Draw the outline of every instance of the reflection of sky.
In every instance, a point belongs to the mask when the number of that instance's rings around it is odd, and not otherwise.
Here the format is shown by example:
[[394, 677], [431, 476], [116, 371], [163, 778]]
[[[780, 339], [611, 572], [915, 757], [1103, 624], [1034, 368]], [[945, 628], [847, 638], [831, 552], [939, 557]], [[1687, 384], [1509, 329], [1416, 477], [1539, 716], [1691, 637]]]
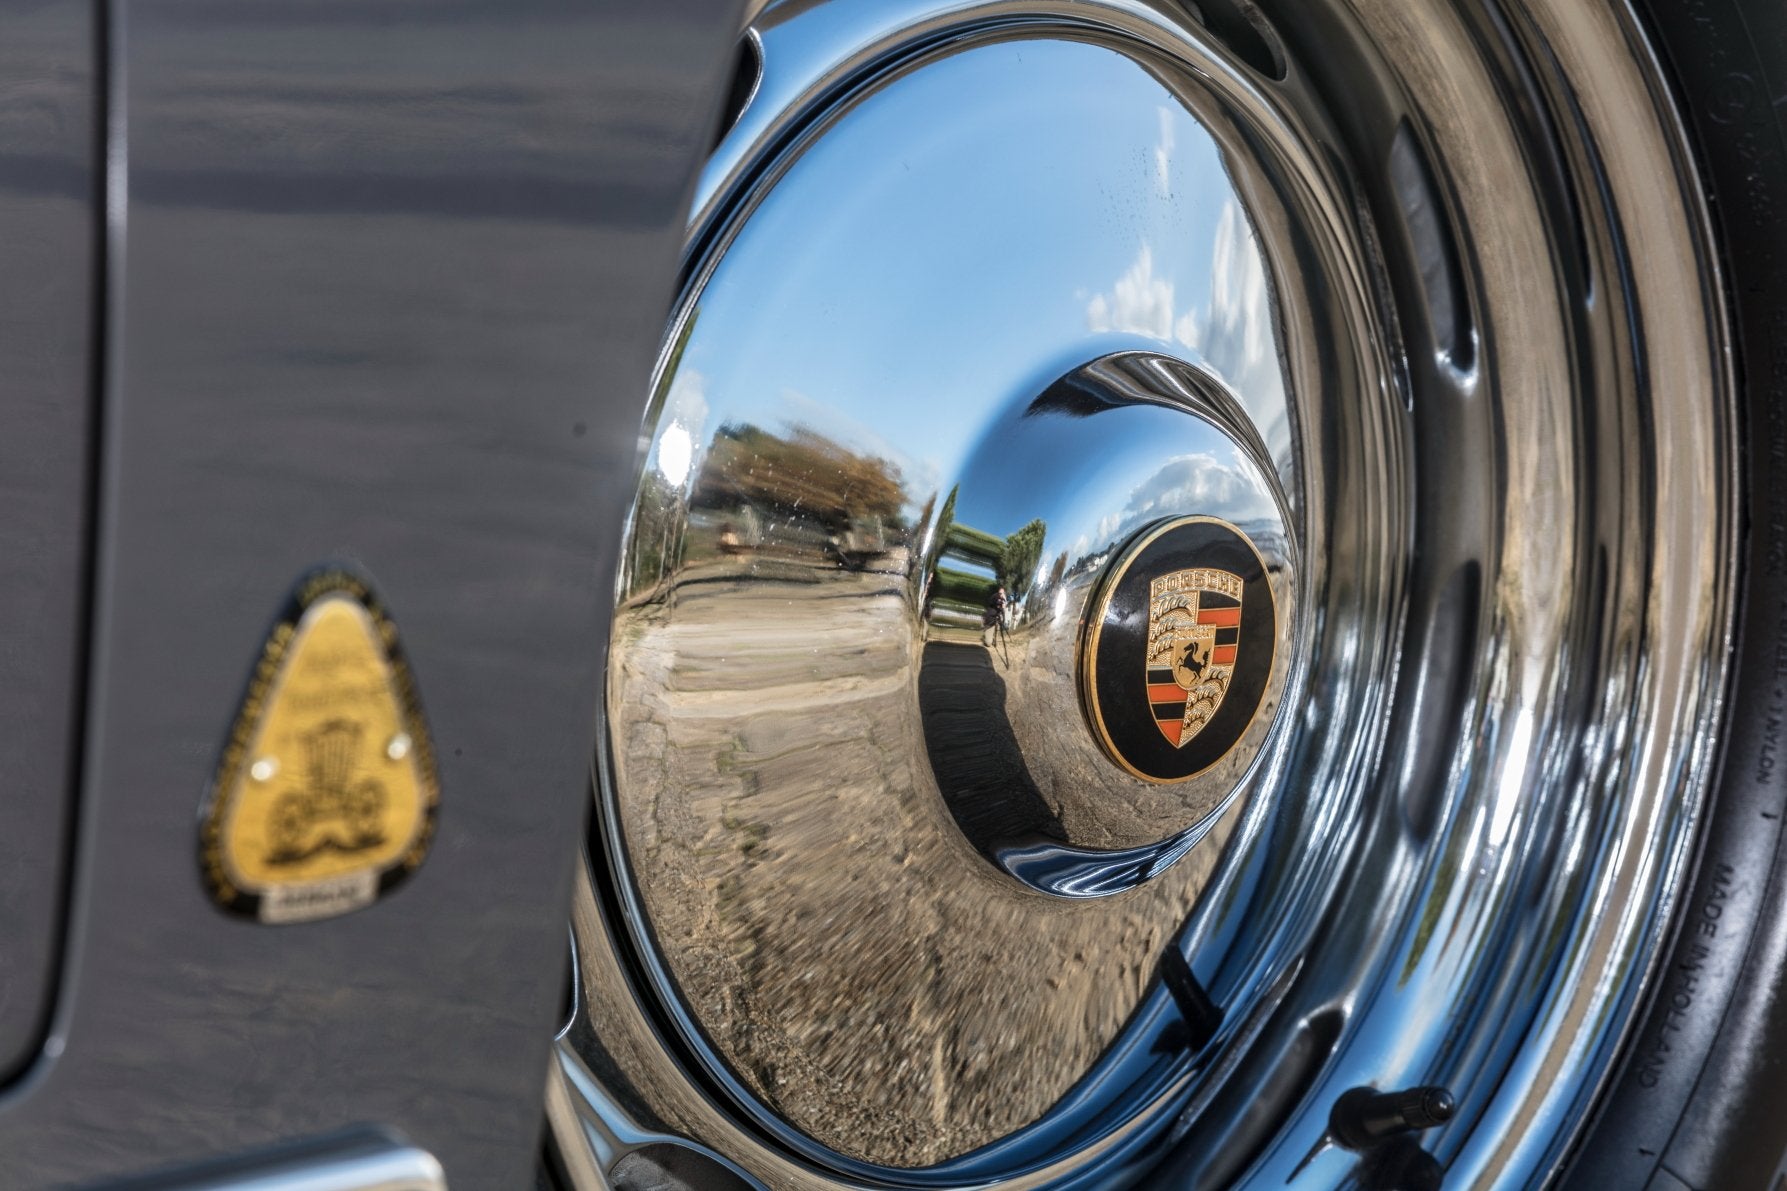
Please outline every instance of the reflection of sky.
[[[952, 483], [991, 427], [1072, 367], [1111, 350], [1142, 347], [1205, 360], [1240, 391], [1276, 456], [1289, 449], [1258, 257], [1214, 143], [1204, 129], [1146, 71], [1113, 51], [1080, 43], [1031, 41], [982, 46], [934, 63], [865, 100], [800, 159], [755, 212], [700, 298], [701, 318], [683, 361], [701, 375], [704, 426], [685, 426], [704, 444], [721, 423], [752, 422], [777, 430], [805, 424], [853, 449], [890, 458], [911, 482], [914, 508]], [[1085, 427], [1065, 419], [1058, 440], [1044, 433], [1007, 507], [957, 511], [963, 521], [1000, 534], [1041, 513], [1022, 498], [1044, 476], [1051, 487], [1070, 484]], [[1080, 503], [1104, 516], [1125, 507], [1131, 493], [1086, 493]], [[1151, 464], [1200, 449], [1194, 432], [1180, 450], [1154, 443]], [[1211, 269], [1229, 263], [1232, 276], [1213, 281]], [[1161, 435], [1187, 433], [1162, 423]]]
[[1243, 524], [1279, 520], [1274, 499], [1240, 449], [1208, 423], [1176, 410], [1150, 405], [1114, 407], [1082, 419], [1058, 413], [1007, 418], [996, 424], [962, 469], [955, 519], [1001, 537], [1035, 517], [1048, 522], [1047, 557], [1065, 548], [1073, 559], [1110, 545], [1161, 517], [1195, 513]]
[[[1086, 323], [1091, 330], [1128, 332], [1193, 350], [1239, 394], [1282, 402], [1282, 378], [1270, 319], [1264, 262], [1238, 203], [1231, 199], [1223, 204], [1213, 247], [1208, 289], [1202, 306], [1197, 306], [1169, 276], [1155, 270], [1153, 246], [1144, 242], [1128, 268], [1107, 291], [1093, 294], [1086, 303]], [[1283, 422], [1268, 415], [1261, 419], [1263, 435], [1269, 442], [1283, 432]]]

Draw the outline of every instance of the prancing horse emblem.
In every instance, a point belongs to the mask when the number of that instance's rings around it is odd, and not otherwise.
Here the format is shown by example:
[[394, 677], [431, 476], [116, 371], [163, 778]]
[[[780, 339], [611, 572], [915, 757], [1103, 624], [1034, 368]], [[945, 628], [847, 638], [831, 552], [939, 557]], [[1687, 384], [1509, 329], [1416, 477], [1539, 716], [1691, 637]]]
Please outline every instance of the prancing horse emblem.
[[1173, 747], [1183, 747], [1205, 727], [1222, 703], [1234, 674], [1239, 646], [1244, 580], [1231, 572], [1209, 568], [1190, 568], [1155, 577], [1150, 582], [1150, 604], [1146, 667], [1147, 697], [1157, 728]]

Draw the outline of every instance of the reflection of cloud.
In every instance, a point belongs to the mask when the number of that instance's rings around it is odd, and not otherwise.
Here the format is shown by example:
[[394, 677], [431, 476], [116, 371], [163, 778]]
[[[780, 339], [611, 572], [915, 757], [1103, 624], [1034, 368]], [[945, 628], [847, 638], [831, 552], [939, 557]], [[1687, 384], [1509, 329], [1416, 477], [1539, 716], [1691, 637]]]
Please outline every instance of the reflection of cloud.
[[[1177, 308], [1175, 281], [1169, 276], [1156, 274], [1152, 245], [1142, 244], [1134, 261], [1108, 292], [1093, 295], [1085, 311], [1090, 330], [1127, 332], [1180, 343], [1199, 351], [1218, 372], [1235, 385], [1267, 383], [1276, 391], [1281, 385], [1263, 256], [1240, 206], [1232, 199], [1223, 205], [1211, 250], [1209, 305], [1202, 309], [1190, 304], [1181, 312]], [[1163, 122], [1163, 139], [1155, 154], [1163, 185], [1171, 146], [1170, 123]]]
[[[1089, 330], [1125, 332], [1181, 344], [1196, 351], [1206, 365], [1240, 395], [1260, 398], [1259, 409], [1278, 409], [1284, 388], [1264, 258], [1252, 228], [1238, 202], [1231, 198], [1222, 207], [1211, 246], [1208, 305], [1201, 308], [1189, 302], [1181, 311], [1170, 262], [1157, 275], [1152, 245], [1142, 244], [1135, 259], [1107, 292], [1095, 294], [1086, 303], [1086, 317]], [[1164, 173], [1171, 148], [1171, 135], [1164, 135], [1156, 152], [1156, 167]], [[1286, 428], [1280, 425], [1261, 427], [1276, 455], [1283, 448], [1279, 440]]]
[[699, 432], [708, 415], [709, 407], [706, 397], [706, 376], [698, 370], [686, 366], [679, 369], [672, 381], [661, 415], [663, 420], [681, 423], [697, 440], [701, 437]]
[[683, 366], [677, 371], [665, 400], [656, 450], [656, 467], [663, 480], [673, 488], [679, 488], [688, 477], [694, 462], [695, 444], [701, 440], [701, 430], [709, 409], [705, 394], [706, 378], [697, 370]]
[[672, 422], [666, 428], [660, 438], [658, 449], [658, 469], [666, 483], [673, 487], [680, 487], [689, 473], [693, 455], [693, 440], [689, 432], [680, 423]]
[[1232, 200], [1224, 206], [1213, 245], [1211, 302], [1201, 338], [1206, 358], [1235, 384], [1268, 381], [1276, 388], [1280, 385], [1263, 258], [1249, 226], [1238, 205]]
[[1174, 338], [1194, 350], [1200, 348], [1204, 337], [1195, 311], [1189, 310], [1174, 322]]
[[1238, 461], [1224, 462], [1208, 451], [1170, 460], [1134, 491], [1124, 510], [1122, 519], [1133, 524], [1190, 511], [1230, 517], [1243, 516], [1258, 509], [1261, 495], [1260, 486], [1241, 470]]
[[1172, 113], [1167, 107], [1156, 107], [1159, 126], [1159, 137], [1154, 153], [1156, 175], [1161, 195], [1164, 197], [1170, 194], [1170, 165], [1175, 142], [1174, 120]]
[[[1194, 309], [1175, 316], [1175, 286], [1169, 278], [1155, 276], [1152, 247], [1143, 243], [1133, 264], [1116, 282], [1111, 292], [1094, 295], [1087, 304], [1088, 328], [1094, 332], [1117, 331], [1138, 334], [1161, 340], [1177, 340], [1194, 349], [1198, 347], [1202, 336]], [[1157, 158], [1157, 163], [1164, 172], [1165, 162]]]
[[1135, 261], [1126, 273], [1117, 280], [1111, 294], [1095, 294], [1086, 307], [1089, 328], [1095, 332], [1120, 331], [1145, 335], [1159, 339], [1172, 339], [1174, 294], [1174, 284], [1165, 277], [1154, 277], [1152, 248], [1143, 243]]
[[1256, 480], [1238, 452], [1227, 458], [1208, 451], [1186, 455], [1170, 460], [1132, 489], [1123, 509], [1102, 516], [1090, 536], [1081, 535], [1075, 542], [1071, 553], [1080, 558], [1092, 547], [1105, 548], [1122, 540], [1143, 527], [1169, 517], [1194, 514], [1218, 517], [1238, 524], [1276, 520], [1276, 508], [1269, 493]]

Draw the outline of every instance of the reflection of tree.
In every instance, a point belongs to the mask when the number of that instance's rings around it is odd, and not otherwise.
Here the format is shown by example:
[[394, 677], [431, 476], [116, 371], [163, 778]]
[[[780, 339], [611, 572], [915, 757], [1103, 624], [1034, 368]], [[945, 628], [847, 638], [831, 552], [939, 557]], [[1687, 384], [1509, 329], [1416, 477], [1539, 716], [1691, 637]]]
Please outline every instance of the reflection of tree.
[[667, 483], [656, 469], [648, 469], [643, 477], [634, 511], [629, 553], [624, 562], [623, 582], [627, 599], [652, 589], [681, 564], [685, 551], [686, 506], [680, 489]]
[[860, 521], [876, 519], [891, 526], [900, 524], [906, 497], [898, 467], [886, 460], [856, 453], [808, 428], [796, 427], [788, 437], [778, 437], [752, 424], [722, 426], [715, 436], [693, 495], [695, 505], [717, 508], [749, 505], [810, 519], [835, 532], [844, 532]]
[[1032, 520], [1004, 538], [954, 520], [957, 492], [952, 488], [939, 512], [935, 534], [936, 550], [927, 597], [929, 617], [941, 609], [966, 622], [977, 623], [998, 585], [1004, 587], [1010, 600], [1018, 601], [1028, 592], [1041, 560], [1047, 526], [1040, 518]]
[[938, 514], [935, 535], [935, 540], [938, 544], [938, 549], [942, 549], [946, 543], [949, 531], [954, 523], [954, 517], [959, 489], [959, 485], [951, 487]]
[[[683, 530], [687, 511], [685, 495], [680, 486], [670, 484], [656, 467], [645, 468], [634, 507], [628, 553], [622, 561], [622, 580], [627, 599], [651, 589], [682, 562], [686, 544]], [[650, 404], [648, 418], [661, 422], [670, 393], [681, 372], [682, 360], [700, 316], [699, 305], [692, 310], [679, 329], [660, 375]]]
[[1027, 592], [1036, 574], [1042, 555], [1046, 526], [1042, 519], [1033, 519], [1008, 536], [1001, 547], [997, 572], [1000, 580], [1013, 600], [1021, 599]]

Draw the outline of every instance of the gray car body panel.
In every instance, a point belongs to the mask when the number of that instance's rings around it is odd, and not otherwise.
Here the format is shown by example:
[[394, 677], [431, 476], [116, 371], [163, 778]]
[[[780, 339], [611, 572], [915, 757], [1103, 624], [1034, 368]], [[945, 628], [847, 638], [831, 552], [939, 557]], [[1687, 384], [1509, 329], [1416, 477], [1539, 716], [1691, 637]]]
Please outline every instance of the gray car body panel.
[[8, 98], [0, 107], [0, 377], [5, 379], [0, 405], [0, 1083], [28, 1062], [45, 1034], [58, 958], [85, 621], [86, 558], [97, 274], [95, 201], [98, 193], [93, 7], [59, 3], [0, 10], [0, 70]]
[[[10, 108], [0, 131], [0, 209], [17, 266], [0, 277], [0, 344], [11, 393], [0, 409], [0, 521], [12, 550], [38, 542], [41, 561], [0, 564], [0, 666], [8, 859], [0, 952], [19, 975], [0, 987], [0, 1051], [30, 1058], [0, 1099], [0, 1187], [87, 1184], [366, 1124], [394, 1129], [439, 1157], [457, 1187], [525, 1186], [536, 1162], [546, 1049], [564, 993], [565, 900], [584, 817], [615, 542], [635, 479], [638, 419], [675, 272], [687, 193], [710, 131], [736, 25], [729, 0], [342, 2], [158, 0], [101, 10], [60, 1], [5, 21], [38, 23], [34, 40], [5, 39], [8, 80], [47, 79], [46, 132]], [[372, 908], [321, 923], [266, 928], [217, 911], [198, 878], [196, 816], [264, 636], [301, 573], [330, 562], [370, 577], [399, 626], [437, 747], [442, 795], [435, 846], [419, 872]], [[32, 152], [62, 171], [53, 193], [29, 194]]]

